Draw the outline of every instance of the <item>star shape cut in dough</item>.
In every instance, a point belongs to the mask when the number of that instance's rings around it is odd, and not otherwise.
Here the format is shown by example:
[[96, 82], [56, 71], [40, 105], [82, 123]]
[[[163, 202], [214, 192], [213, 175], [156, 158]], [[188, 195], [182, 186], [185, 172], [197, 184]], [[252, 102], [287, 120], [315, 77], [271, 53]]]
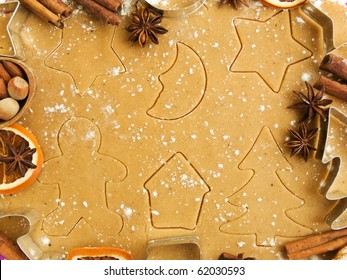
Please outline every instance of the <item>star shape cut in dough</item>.
[[289, 67], [294, 64], [298, 63], [310, 57], [313, 53], [293, 38], [291, 25], [290, 21], [289, 12], [281, 11], [266, 21], [262, 21], [247, 19], [235, 19], [234, 24], [241, 44], [241, 48], [230, 68], [230, 72], [253, 73], [257, 73], [274, 92], [279, 92]]
[[99, 26], [89, 26], [82, 24], [76, 20], [70, 19], [62, 32], [62, 37], [61, 42], [57, 48], [49, 55], [45, 61], [47, 66], [56, 70], [70, 74], [74, 81], [75, 87], [82, 96], [90, 89], [95, 80], [102, 75], [116, 76], [120, 73], [124, 72], [125, 68], [112, 46], [112, 42], [114, 38], [115, 27], [110, 25], [100, 29]]

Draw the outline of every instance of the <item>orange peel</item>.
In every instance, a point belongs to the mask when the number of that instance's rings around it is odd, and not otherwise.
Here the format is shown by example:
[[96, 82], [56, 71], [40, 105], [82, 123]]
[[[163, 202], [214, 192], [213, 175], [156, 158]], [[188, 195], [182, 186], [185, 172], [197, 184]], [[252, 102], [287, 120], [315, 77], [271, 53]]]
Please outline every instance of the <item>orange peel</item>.
[[[31, 185], [36, 179], [40, 173], [42, 168], [43, 162], [43, 154], [39, 144], [36, 138], [29, 130], [22, 126], [16, 123], [15, 123], [10, 126], [1, 129], [2, 133], [0, 133], [0, 156], [6, 156], [8, 151], [5, 141], [4, 137], [8, 137], [9, 135], [17, 139], [12, 139], [12, 143], [18, 145], [23, 142], [27, 140], [29, 149], [36, 149], [35, 153], [33, 153], [31, 162], [37, 167], [35, 168], [28, 168], [25, 173], [23, 177], [17, 175], [18, 172], [13, 172], [14, 174], [10, 176], [6, 175], [7, 164], [3, 162], [0, 162], [0, 194], [12, 194], [22, 190], [27, 187]], [[2, 135], [7, 135], [3, 137]]]
[[305, 3], [308, 0], [261, 0], [262, 3], [273, 8], [288, 9], [292, 9], [297, 7]]
[[82, 247], [80, 248], [74, 248], [69, 251], [66, 258], [68, 260], [132, 260], [133, 258], [131, 254], [126, 251], [122, 249], [111, 247]]

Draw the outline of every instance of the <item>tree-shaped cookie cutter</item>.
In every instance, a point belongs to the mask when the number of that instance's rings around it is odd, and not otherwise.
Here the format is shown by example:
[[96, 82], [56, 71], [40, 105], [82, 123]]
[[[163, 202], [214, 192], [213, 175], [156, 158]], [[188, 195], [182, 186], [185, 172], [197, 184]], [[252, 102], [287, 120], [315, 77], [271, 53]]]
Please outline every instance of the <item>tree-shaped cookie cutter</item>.
[[[329, 144], [328, 135], [331, 130], [331, 124], [330, 120], [332, 117], [336, 119], [347, 126], [347, 116], [340, 111], [334, 107], [329, 107], [329, 115], [327, 123], [321, 120], [321, 130], [319, 138], [318, 149], [319, 158], [321, 158], [322, 162], [328, 166], [328, 172], [323, 182], [324, 186], [322, 189], [322, 193], [330, 200], [338, 202], [336, 204], [326, 217], [326, 221], [332, 229], [337, 230], [342, 229], [347, 227], [347, 185], [341, 186], [346, 188], [336, 193], [336, 187], [334, 183], [341, 170], [342, 161], [342, 157], [337, 155], [331, 155], [327, 152], [332, 148], [329, 148]], [[334, 185], [334, 190], [333, 195], [329, 193]]]
[[[329, 164], [329, 170], [326, 178], [324, 182], [326, 185], [322, 193], [330, 200], [336, 200], [337, 202], [333, 209], [329, 213], [326, 218], [326, 221], [332, 229], [337, 230], [347, 227], [347, 197], [341, 195], [337, 197], [331, 198], [329, 194], [329, 190], [338, 175], [341, 164], [341, 158], [337, 157], [330, 159], [326, 156], [327, 144], [327, 134], [330, 130], [330, 118], [333, 116], [343, 123], [347, 124], [347, 116], [346, 116], [336, 108], [330, 106], [329, 113], [329, 117], [327, 122], [321, 121], [321, 130], [319, 138], [317, 157], [321, 159], [324, 164]], [[330, 53], [335, 49], [334, 40], [334, 24], [331, 18], [317, 8], [309, 1], [301, 6], [302, 11], [320, 25], [323, 31], [324, 45], [326, 53]]]
[[39, 213], [33, 209], [29, 208], [21, 208], [12, 211], [9, 213], [0, 211], [0, 218], [13, 217], [21, 217], [27, 219], [29, 224], [29, 231], [24, 235], [19, 237], [16, 241], [20, 248], [29, 259], [34, 260], [43, 260], [54, 259], [56, 260], [63, 259], [63, 255], [61, 253], [50, 251], [43, 251], [33, 240], [31, 236], [32, 230], [37, 225], [41, 218]]
[[14, 17], [15, 18], [20, 6], [20, 2], [18, 1], [7, 1], [5, 2], [1, 2], [0, 5], [0, 11], [13, 13], [12, 14], [12, 15], [8, 23], [7, 22], [6, 30], [9, 37], [9, 38], [13, 52], [12, 54], [0, 54], [0, 56], [4, 57], [17, 58], [22, 56], [22, 54], [20, 50], [16, 44], [16, 38], [17, 34], [14, 34], [17, 32], [13, 32], [12, 27], [15, 23]]
[[[324, 164], [330, 164], [329, 171], [327, 175], [327, 179], [325, 181], [326, 185], [323, 189], [323, 194], [330, 200], [336, 200], [337, 203], [327, 216], [326, 221], [332, 229], [337, 230], [347, 227], [347, 197], [330, 198], [328, 194], [329, 189], [332, 185], [338, 175], [338, 172], [340, 168], [342, 159], [340, 157], [336, 157], [333, 159], [327, 159], [326, 155], [327, 145], [327, 134], [330, 130], [330, 117], [333, 116], [343, 123], [347, 124], [347, 117], [336, 108], [330, 106], [329, 113], [329, 117], [327, 122], [321, 121], [321, 129], [318, 144], [318, 149], [316, 157], [321, 159]], [[323, 31], [324, 47], [327, 54], [335, 50], [334, 39], [334, 27], [332, 19], [316, 7], [308, 0], [304, 5], [301, 6], [302, 11], [320, 25]]]
[[185, 6], [181, 8], [172, 8], [164, 9], [160, 7], [155, 5], [152, 1], [148, 0], [139, 0], [140, 3], [146, 7], [147, 7], [156, 13], [162, 15], [166, 17], [179, 17], [186, 16], [198, 10], [204, 5], [207, 0], [201, 0], [189, 1], [189, 3]]

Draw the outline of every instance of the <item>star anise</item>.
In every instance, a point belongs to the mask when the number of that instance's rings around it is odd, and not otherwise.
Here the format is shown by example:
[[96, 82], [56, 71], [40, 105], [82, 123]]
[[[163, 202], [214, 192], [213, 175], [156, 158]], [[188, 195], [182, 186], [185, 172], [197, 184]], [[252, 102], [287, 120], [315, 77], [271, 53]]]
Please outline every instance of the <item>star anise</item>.
[[315, 96], [313, 88], [308, 82], [305, 82], [307, 89], [307, 96], [306, 96], [300, 92], [294, 91], [293, 92], [297, 95], [299, 96], [302, 101], [292, 105], [287, 108], [296, 109], [303, 109], [304, 113], [303, 118], [299, 121], [301, 122], [307, 119], [309, 123], [315, 116], [317, 112], [325, 121], [327, 118], [327, 113], [323, 108], [322, 110], [321, 106], [326, 106], [332, 103], [332, 100], [327, 99], [323, 99], [324, 94], [325, 90], [324, 86]]
[[247, 0], [221, 0], [220, 3], [220, 5], [227, 4], [225, 3], [229, 3], [233, 4], [233, 6], [237, 9], [239, 8], [241, 4], [242, 4], [247, 7], [249, 7], [249, 4]]
[[244, 254], [242, 253], [237, 254], [239, 255], [230, 254], [232, 253], [223, 252], [219, 257], [218, 259], [221, 260], [255, 260], [255, 258], [251, 257], [244, 257]]
[[11, 143], [7, 142], [8, 155], [6, 156], [0, 157], [0, 162], [4, 163], [8, 165], [8, 167], [6, 171], [6, 175], [10, 175], [18, 169], [19, 173], [23, 178], [28, 168], [34, 168], [38, 167], [36, 165], [32, 163], [32, 157], [35, 152], [36, 152], [36, 148], [32, 149], [31, 149], [27, 146], [26, 142], [23, 142], [19, 149], [18, 148], [18, 152]]
[[164, 34], [169, 31], [163, 27], [159, 25], [163, 19], [163, 15], [156, 15], [151, 12], [148, 8], [145, 7], [141, 10], [131, 14], [132, 23], [126, 27], [126, 31], [131, 32], [129, 39], [131, 41], [138, 41], [138, 42], [142, 48], [148, 41], [148, 37], [154, 44], [159, 44], [158, 39], [156, 34]]
[[299, 132], [289, 129], [289, 131], [293, 137], [295, 139], [285, 142], [284, 146], [292, 148], [291, 155], [292, 156], [301, 153], [305, 161], [307, 161], [310, 150], [317, 150], [313, 146], [309, 144], [309, 141], [314, 138], [315, 135], [318, 129], [318, 128], [313, 129], [308, 131], [305, 123], [301, 121], [300, 125]]

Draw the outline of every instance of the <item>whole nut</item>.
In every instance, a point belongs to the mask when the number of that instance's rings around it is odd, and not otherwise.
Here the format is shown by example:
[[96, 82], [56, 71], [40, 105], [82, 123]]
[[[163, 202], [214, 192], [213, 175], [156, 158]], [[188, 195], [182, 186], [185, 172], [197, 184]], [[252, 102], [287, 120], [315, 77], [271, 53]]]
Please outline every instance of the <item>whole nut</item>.
[[18, 113], [20, 108], [19, 103], [15, 100], [9, 97], [1, 100], [0, 101], [0, 119], [6, 121], [11, 119]]
[[6, 85], [11, 78], [10, 74], [7, 71], [4, 66], [2, 62], [0, 62], [0, 78], [1, 78], [5, 81]]
[[0, 100], [5, 98], [8, 97], [9, 97], [5, 81], [4, 80], [0, 78]]
[[27, 81], [22, 78], [18, 76], [14, 77], [9, 81], [7, 86], [8, 94], [14, 99], [18, 100], [22, 100], [26, 98], [29, 92], [29, 86]]
[[5, 68], [7, 71], [11, 76], [12, 77], [18, 76], [22, 78], [26, 77], [25, 76], [24, 72], [21, 67], [14, 63], [10, 61], [3, 61], [2, 63]]

